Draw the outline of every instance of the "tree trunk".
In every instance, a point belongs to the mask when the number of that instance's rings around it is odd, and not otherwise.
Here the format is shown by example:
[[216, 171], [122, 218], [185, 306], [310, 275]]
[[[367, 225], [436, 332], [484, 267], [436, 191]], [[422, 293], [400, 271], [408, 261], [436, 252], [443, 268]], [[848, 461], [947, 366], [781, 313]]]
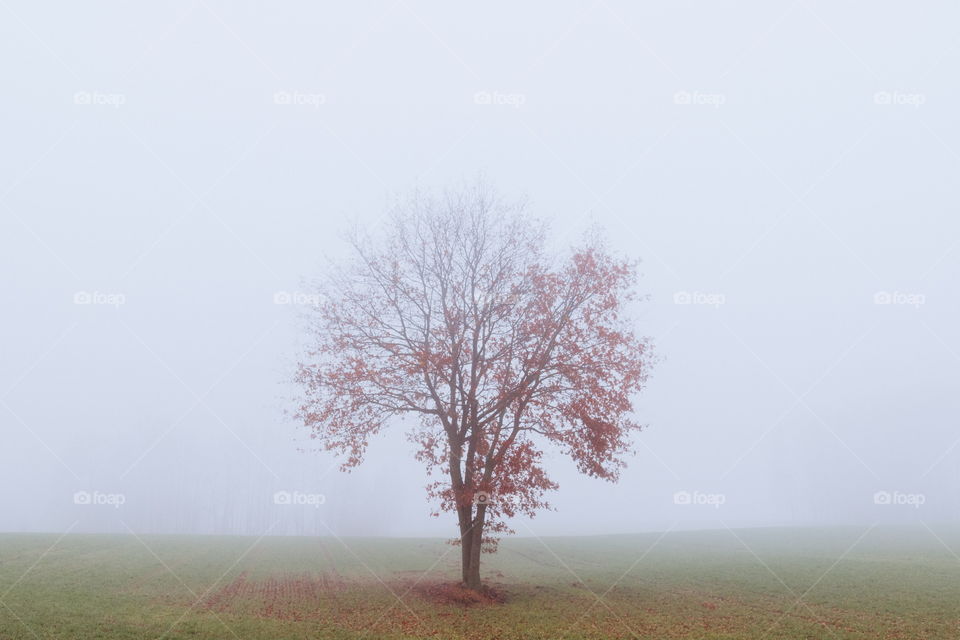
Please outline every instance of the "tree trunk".
[[486, 505], [478, 505], [476, 515], [470, 532], [468, 536], [471, 539], [469, 553], [469, 564], [464, 567], [464, 582], [467, 588], [474, 590], [480, 590], [482, 586], [480, 576], [480, 558]]
[[459, 522], [461, 534], [460, 539], [461, 549], [462, 579], [465, 585], [468, 581], [469, 570], [471, 565], [471, 553], [473, 538], [471, 531], [472, 521], [472, 509], [470, 505], [458, 507]]
[[479, 558], [476, 558], [467, 569], [464, 583], [467, 588], [478, 592], [482, 586], [480, 575]]

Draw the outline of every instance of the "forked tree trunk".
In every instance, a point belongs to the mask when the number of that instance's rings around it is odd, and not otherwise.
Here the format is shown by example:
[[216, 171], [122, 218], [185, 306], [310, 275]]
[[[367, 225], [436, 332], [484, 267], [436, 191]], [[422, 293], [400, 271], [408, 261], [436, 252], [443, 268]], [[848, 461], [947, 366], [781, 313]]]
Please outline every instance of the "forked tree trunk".
[[484, 517], [485, 505], [478, 505], [476, 515], [471, 505], [466, 505], [458, 509], [460, 529], [462, 582], [468, 589], [479, 590], [482, 585], [480, 577], [480, 556], [485, 516]]

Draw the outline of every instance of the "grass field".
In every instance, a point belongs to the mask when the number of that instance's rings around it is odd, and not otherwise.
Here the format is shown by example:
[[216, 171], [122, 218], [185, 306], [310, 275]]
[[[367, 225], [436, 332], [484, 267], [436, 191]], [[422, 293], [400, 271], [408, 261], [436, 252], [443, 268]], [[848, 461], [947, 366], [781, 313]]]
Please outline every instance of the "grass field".
[[68, 535], [0, 534], [0, 639], [278, 638], [694, 638], [698, 639], [873, 638], [960, 638], [960, 561], [947, 547], [960, 551], [960, 530], [865, 528], [763, 529], [569, 538], [520, 538], [503, 541], [499, 554], [486, 557], [485, 578], [495, 591], [494, 602], [469, 603], [449, 584], [456, 580], [458, 552], [437, 539], [324, 538]]

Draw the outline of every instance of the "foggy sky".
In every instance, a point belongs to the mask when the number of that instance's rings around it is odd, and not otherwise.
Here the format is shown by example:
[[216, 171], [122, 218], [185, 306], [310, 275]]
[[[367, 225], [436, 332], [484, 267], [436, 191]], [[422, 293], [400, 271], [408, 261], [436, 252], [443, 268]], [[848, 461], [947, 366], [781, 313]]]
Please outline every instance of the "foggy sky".
[[[653, 339], [661, 359], [636, 407], [645, 429], [618, 486], [579, 476], [571, 463], [551, 453], [550, 471], [562, 488], [549, 499], [557, 510], [513, 525], [520, 535], [554, 535], [710, 527], [954, 521], [958, 516], [960, 312], [956, 286], [960, 264], [958, 203], [960, 12], [953, 3], [704, 2], [515, 4], [242, 2], [60, 3], [57, 7], [7, 0], [1, 3], [0, 294], [4, 307], [0, 352], [0, 530], [453, 536], [454, 516], [429, 517], [424, 476], [398, 426], [374, 443], [362, 468], [342, 475], [330, 455], [298, 452], [308, 435], [283, 413], [292, 406], [288, 380], [303, 340], [298, 303], [310, 303], [307, 280], [347, 250], [337, 233], [355, 219], [374, 227], [396, 198], [416, 187], [441, 188], [483, 175], [509, 199], [527, 198], [529, 211], [550, 221], [556, 246], [566, 246], [593, 222], [604, 227], [615, 251], [642, 259], [637, 331]], [[275, 505], [277, 490], [325, 497], [323, 505]], [[100, 497], [106, 504], [74, 504], [77, 491]]]

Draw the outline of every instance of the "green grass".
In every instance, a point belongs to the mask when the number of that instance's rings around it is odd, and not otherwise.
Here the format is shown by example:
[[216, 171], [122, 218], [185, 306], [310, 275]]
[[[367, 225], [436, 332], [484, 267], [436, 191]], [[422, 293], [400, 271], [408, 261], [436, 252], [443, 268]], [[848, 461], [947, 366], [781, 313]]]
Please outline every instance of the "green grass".
[[591, 537], [506, 539], [497, 555], [485, 556], [485, 578], [503, 602], [468, 605], [447, 598], [457, 594], [442, 587], [457, 579], [458, 551], [434, 539], [320, 538], [72, 535], [0, 534], [0, 639], [281, 638], [652, 638], [738, 639], [835, 638], [960, 638], [960, 562], [944, 544], [960, 552], [960, 529], [894, 529], [836, 528], [831, 529], [762, 529]]

